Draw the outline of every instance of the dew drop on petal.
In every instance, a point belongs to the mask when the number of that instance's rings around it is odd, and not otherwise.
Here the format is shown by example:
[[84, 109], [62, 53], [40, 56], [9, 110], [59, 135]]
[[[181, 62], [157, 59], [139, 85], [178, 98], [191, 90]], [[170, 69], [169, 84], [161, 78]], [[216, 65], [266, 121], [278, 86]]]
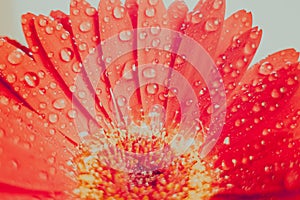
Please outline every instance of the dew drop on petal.
[[31, 87], [32, 88], [37, 87], [39, 84], [40, 79], [39, 78], [37, 74], [33, 72], [26, 72], [24, 76], [24, 80], [27, 86]]
[[117, 98], [117, 102], [118, 106], [122, 107], [125, 106], [127, 101], [125, 97], [124, 96], [120, 96]]
[[6, 69], [6, 65], [4, 64], [0, 64], [0, 70], [5, 70]]
[[60, 56], [61, 60], [65, 62], [69, 62], [73, 59], [74, 55], [73, 51], [69, 48], [63, 48], [60, 52]]
[[5, 136], [5, 132], [4, 129], [0, 128], [0, 138], [3, 138]]
[[45, 32], [50, 35], [53, 34], [54, 30], [55, 29], [51, 26], [47, 26], [45, 29]]
[[157, 5], [159, 0], [148, 0], [149, 4], [153, 6]]
[[87, 7], [89, 8], [86, 8], [85, 12], [87, 16], [94, 16], [96, 13], [96, 9], [92, 7]]
[[271, 96], [274, 98], [279, 98], [280, 96], [280, 94], [278, 90], [277, 89], [273, 89], [271, 93]]
[[210, 32], [216, 31], [218, 29], [220, 24], [218, 19], [212, 18], [213, 19], [208, 19], [206, 22], [204, 27], [205, 31]]
[[58, 120], [58, 115], [56, 114], [49, 114], [48, 121], [49, 119], [49, 122], [53, 124], [57, 122]]
[[213, 4], [213, 8], [216, 10], [220, 9], [223, 3], [221, 0], [215, 0]]
[[202, 15], [199, 11], [195, 11], [193, 14], [192, 12], [191, 21], [194, 25], [195, 24], [200, 23], [202, 19], [203, 15], [203, 13]]
[[148, 17], [154, 17], [156, 12], [155, 8], [154, 7], [150, 7], [145, 10], [145, 15]]
[[80, 73], [82, 68], [82, 63], [76, 62], [72, 65], [72, 71], [76, 73]]
[[43, 27], [47, 25], [47, 20], [44, 18], [40, 18], [38, 23], [39, 23], [40, 26]]
[[6, 78], [7, 82], [11, 84], [15, 83], [17, 79], [16, 75], [12, 73], [13, 74], [8, 74]]
[[132, 32], [129, 30], [125, 30], [127, 31], [121, 31], [119, 34], [119, 39], [122, 41], [129, 41], [132, 37]]
[[47, 181], [48, 179], [49, 178], [47, 173], [43, 171], [41, 172], [39, 172], [38, 175], [41, 180]]
[[146, 90], [147, 94], [152, 95], [156, 94], [158, 91], [158, 85], [154, 83], [149, 83], [148, 85], [147, 83]]
[[266, 62], [262, 63], [259, 67], [259, 74], [264, 75], [268, 75], [272, 73], [273, 72], [273, 68], [272, 64], [268, 62]]
[[150, 67], [148, 67], [144, 69], [142, 73], [145, 78], [155, 78], [156, 76], [156, 70]]
[[24, 53], [19, 50], [15, 50], [11, 52], [8, 56], [8, 58], [7, 58], [9, 63], [13, 65], [17, 65], [21, 63], [22, 62], [24, 57]]
[[150, 30], [151, 34], [154, 35], [158, 35], [160, 33], [161, 29], [159, 25], [155, 25], [151, 27]]
[[90, 22], [86, 21], [84, 22], [82, 22], [79, 26], [79, 30], [82, 32], [87, 32], [91, 30], [92, 26]]
[[69, 110], [67, 114], [70, 119], [72, 119], [76, 118], [77, 113], [76, 110]]
[[53, 107], [56, 109], [60, 110], [65, 108], [66, 107], [66, 103], [65, 99], [61, 98], [60, 99], [56, 99], [53, 103]]
[[153, 45], [151, 46], [155, 48], [158, 47], [160, 43], [160, 39], [156, 38], [157, 39], [153, 39], [151, 44]]
[[122, 19], [124, 17], [124, 13], [125, 11], [124, 7], [120, 7], [118, 6], [114, 8], [113, 11], [113, 16], [117, 19]]

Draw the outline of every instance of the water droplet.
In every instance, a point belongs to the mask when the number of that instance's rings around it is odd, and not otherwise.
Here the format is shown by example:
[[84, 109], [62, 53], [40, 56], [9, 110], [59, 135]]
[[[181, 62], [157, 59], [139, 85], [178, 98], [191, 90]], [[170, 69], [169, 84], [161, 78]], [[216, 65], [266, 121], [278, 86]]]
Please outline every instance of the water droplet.
[[81, 43], [81, 45], [80, 43], [78, 47], [80, 51], [85, 51], [87, 48], [87, 44], [85, 43]]
[[89, 8], [86, 8], [85, 12], [87, 16], [94, 16], [96, 13], [96, 9], [92, 7], [87, 7]]
[[47, 20], [44, 18], [40, 18], [38, 23], [39, 23], [40, 26], [43, 27], [47, 25]]
[[24, 78], [24, 82], [25, 80], [26, 85], [32, 88], [36, 87], [37, 86], [38, 86], [40, 80], [36, 73], [32, 72], [26, 72]]
[[158, 88], [159, 88], [157, 84], [153, 83], [149, 83], [148, 85], [147, 83], [146, 90], [147, 94], [152, 95], [156, 94], [158, 92]]
[[58, 121], [58, 115], [56, 114], [49, 114], [49, 117], [48, 118], [49, 122], [54, 124], [55, 123]]
[[125, 11], [124, 7], [120, 7], [118, 6], [114, 8], [113, 11], [113, 16], [117, 19], [122, 19], [124, 16], [124, 11]]
[[192, 23], [195, 24], [200, 23], [202, 19], [203, 15], [203, 14], [198, 11], [194, 11], [196, 12], [192, 13], [191, 20]]
[[82, 99], [86, 97], [86, 92], [84, 91], [79, 91], [78, 93], [78, 97]]
[[168, 97], [171, 98], [176, 97], [178, 93], [178, 89], [174, 87], [172, 89], [171, 87], [168, 93]]
[[156, 11], [154, 7], [149, 7], [151, 8], [147, 8], [145, 11], [145, 15], [148, 17], [154, 17], [156, 12]]
[[154, 47], [154, 48], [159, 46], [160, 42], [160, 39], [156, 38], [157, 39], [153, 39], [152, 42], [152, 47]]
[[160, 33], [161, 29], [159, 25], [153, 25], [155, 26], [151, 26], [150, 31], [152, 35], [158, 35]]
[[58, 23], [55, 28], [56, 28], [57, 31], [61, 31], [63, 29], [63, 25], [60, 23]]
[[72, 119], [76, 118], [77, 113], [76, 110], [69, 110], [67, 116], [68, 114], [68, 117]]
[[280, 94], [277, 89], [273, 89], [271, 93], [271, 96], [274, 98], [279, 98], [280, 96]]
[[3, 138], [5, 136], [5, 132], [4, 129], [0, 128], [0, 138]]
[[148, 67], [144, 69], [142, 73], [145, 78], [152, 78], [156, 77], [156, 73], [155, 69], [151, 68], [152, 67]]
[[80, 73], [82, 68], [82, 63], [76, 62], [72, 65], [72, 68], [73, 72], [78, 73]]
[[125, 106], [127, 101], [126, 102], [126, 98], [123, 96], [119, 96], [117, 99], [117, 104], [121, 107]]
[[142, 32], [139, 34], [139, 38], [142, 40], [146, 39], [147, 35], [147, 33], [146, 32]]
[[157, 5], [159, 0], [148, 0], [149, 4], [153, 6], [156, 5]]
[[208, 32], [212, 32], [217, 30], [218, 29], [220, 24], [218, 19], [214, 18], [213, 18], [211, 19], [210, 19], [206, 21], [204, 29]]
[[0, 70], [5, 70], [6, 69], [6, 65], [4, 64], [0, 64]]
[[56, 100], [53, 102], [53, 107], [56, 109], [61, 110], [59, 109], [64, 109], [66, 107], [66, 103], [65, 99], [61, 98]]
[[193, 100], [191, 99], [189, 100], [187, 100], [185, 104], [188, 106], [191, 106], [193, 102]]
[[213, 8], [217, 10], [220, 9], [223, 3], [221, 0], [215, 0], [213, 6]]
[[69, 38], [70, 34], [67, 32], [63, 32], [61, 35], [61, 39], [66, 40]]
[[77, 9], [75, 9], [72, 11], [73, 15], [77, 16], [78, 15], [80, 11]]
[[15, 50], [11, 52], [8, 56], [8, 62], [13, 65], [17, 65], [21, 63], [22, 62], [24, 57], [24, 53], [19, 50]]
[[39, 172], [38, 174], [39, 178], [45, 181], [49, 180], [48, 179], [48, 174], [45, 172]]
[[90, 22], [86, 21], [87, 22], [82, 22], [79, 26], [79, 30], [83, 32], [87, 32], [91, 30], [92, 26]]
[[262, 63], [259, 67], [259, 73], [263, 75], [268, 75], [272, 73], [273, 72], [273, 68], [272, 64], [268, 62], [266, 62]]
[[45, 32], [50, 35], [53, 34], [54, 30], [55, 29], [51, 26], [47, 26], [45, 29]]
[[62, 61], [67, 62], [69, 62], [73, 59], [74, 55], [73, 51], [69, 48], [63, 48], [60, 52], [60, 59], [61, 57]]
[[129, 30], [125, 30], [127, 31], [123, 31], [119, 33], [119, 39], [122, 41], [127, 41], [131, 40], [132, 36], [132, 32]]
[[52, 82], [51, 81], [50, 86], [51, 89], [55, 89], [57, 86], [58, 85], [54, 82]]
[[11, 84], [15, 83], [17, 79], [16, 75], [14, 74], [8, 74], [6, 78], [7, 82]]
[[247, 43], [244, 48], [244, 53], [250, 55], [254, 52], [256, 47], [255, 44], [253, 44]]

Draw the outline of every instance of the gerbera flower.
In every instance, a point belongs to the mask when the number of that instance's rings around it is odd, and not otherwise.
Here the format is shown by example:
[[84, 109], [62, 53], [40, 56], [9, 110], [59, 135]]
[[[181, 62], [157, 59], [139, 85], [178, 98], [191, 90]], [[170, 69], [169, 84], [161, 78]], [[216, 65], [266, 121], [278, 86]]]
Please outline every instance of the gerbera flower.
[[286, 198], [299, 198], [300, 178], [299, 127], [300, 105], [297, 101], [299, 97], [299, 53], [292, 49], [277, 52], [248, 68], [260, 42], [262, 31], [252, 25], [252, 14], [241, 10], [224, 20], [225, 0], [201, 0], [191, 12], [183, 1], [175, 1], [167, 9], [161, 0], [127, 0], [123, 6], [118, 0], [101, 0], [97, 10], [84, 0], [71, 0], [70, 15], [54, 10], [49, 17], [29, 13], [22, 16], [22, 25], [28, 47], [6, 37], [0, 38], [0, 123], [0, 195], [2, 199], [159, 199]]

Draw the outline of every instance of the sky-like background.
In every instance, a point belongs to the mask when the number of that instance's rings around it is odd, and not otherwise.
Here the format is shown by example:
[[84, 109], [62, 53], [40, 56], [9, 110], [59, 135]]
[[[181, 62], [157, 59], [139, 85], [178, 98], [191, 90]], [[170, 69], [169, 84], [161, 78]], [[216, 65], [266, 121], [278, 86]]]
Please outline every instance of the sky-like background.
[[[261, 44], [255, 57], [253, 62], [257, 61], [271, 53], [282, 49], [294, 47], [300, 52], [300, 14], [299, 10], [300, 6], [300, 0], [228, 0], [226, 8], [226, 17], [227, 17], [234, 12], [240, 9], [244, 9], [253, 13], [254, 25], [256, 25], [263, 29], [263, 36]], [[50, 10], [62, 10], [68, 13], [69, 7], [69, 0], [0, 0], [0, 35], [7, 35], [18, 40], [22, 43], [25, 43], [22, 33], [20, 21], [20, 16], [28, 11], [36, 14], [49, 14]], [[197, 2], [197, 0], [186, 0], [186, 1], [191, 10]], [[92, 5], [97, 6], [99, 0], [88, 0]], [[164, 0], [168, 6], [173, 0]]]

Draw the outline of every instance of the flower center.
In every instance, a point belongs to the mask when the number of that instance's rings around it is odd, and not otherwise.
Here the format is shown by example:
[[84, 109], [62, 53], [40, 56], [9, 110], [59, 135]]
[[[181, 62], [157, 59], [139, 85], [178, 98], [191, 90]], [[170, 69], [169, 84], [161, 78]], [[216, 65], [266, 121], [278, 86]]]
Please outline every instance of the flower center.
[[[78, 183], [78, 187], [73, 191], [76, 196], [82, 199], [163, 199], [204, 199], [213, 196], [219, 189], [212, 186], [213, 180], [218, 178], [220, 172], [204, 161], [199, 158], [199, 153], [196, 149], [196, 145], [192, 145], [185, 153], [177, 157], [172, 157], [173, 153], [165, 153], [153, 160], [154, 164], [147, 158], [135, 157], [124, 159], [124, 153], [115, 153], [116, 149], [131, 153], [151, 156], [153, 154], [146, 154], [163, 148], [168, 151], [171, 148], [169, 144], [170, 138], [174, 133], [162, 129], [155, 132], [145, 124], [140, 126], [129, 126], [126, 131], [112, 129], [108, 135], [109, 141], [112, 145], [118, 148], [112, 150], [109, 145], [103, 144], [100, 137], [91, 141], [84, 143], [79, 146], [79, 152], [73, 161], [75, 168]], [[133, 170], [126, 171], [118, 166], [123, 165]], [[174, 158], [169, 162], [163, 162], [170, 158]], [[136, 134], [142, 132], [143, 134]]]

